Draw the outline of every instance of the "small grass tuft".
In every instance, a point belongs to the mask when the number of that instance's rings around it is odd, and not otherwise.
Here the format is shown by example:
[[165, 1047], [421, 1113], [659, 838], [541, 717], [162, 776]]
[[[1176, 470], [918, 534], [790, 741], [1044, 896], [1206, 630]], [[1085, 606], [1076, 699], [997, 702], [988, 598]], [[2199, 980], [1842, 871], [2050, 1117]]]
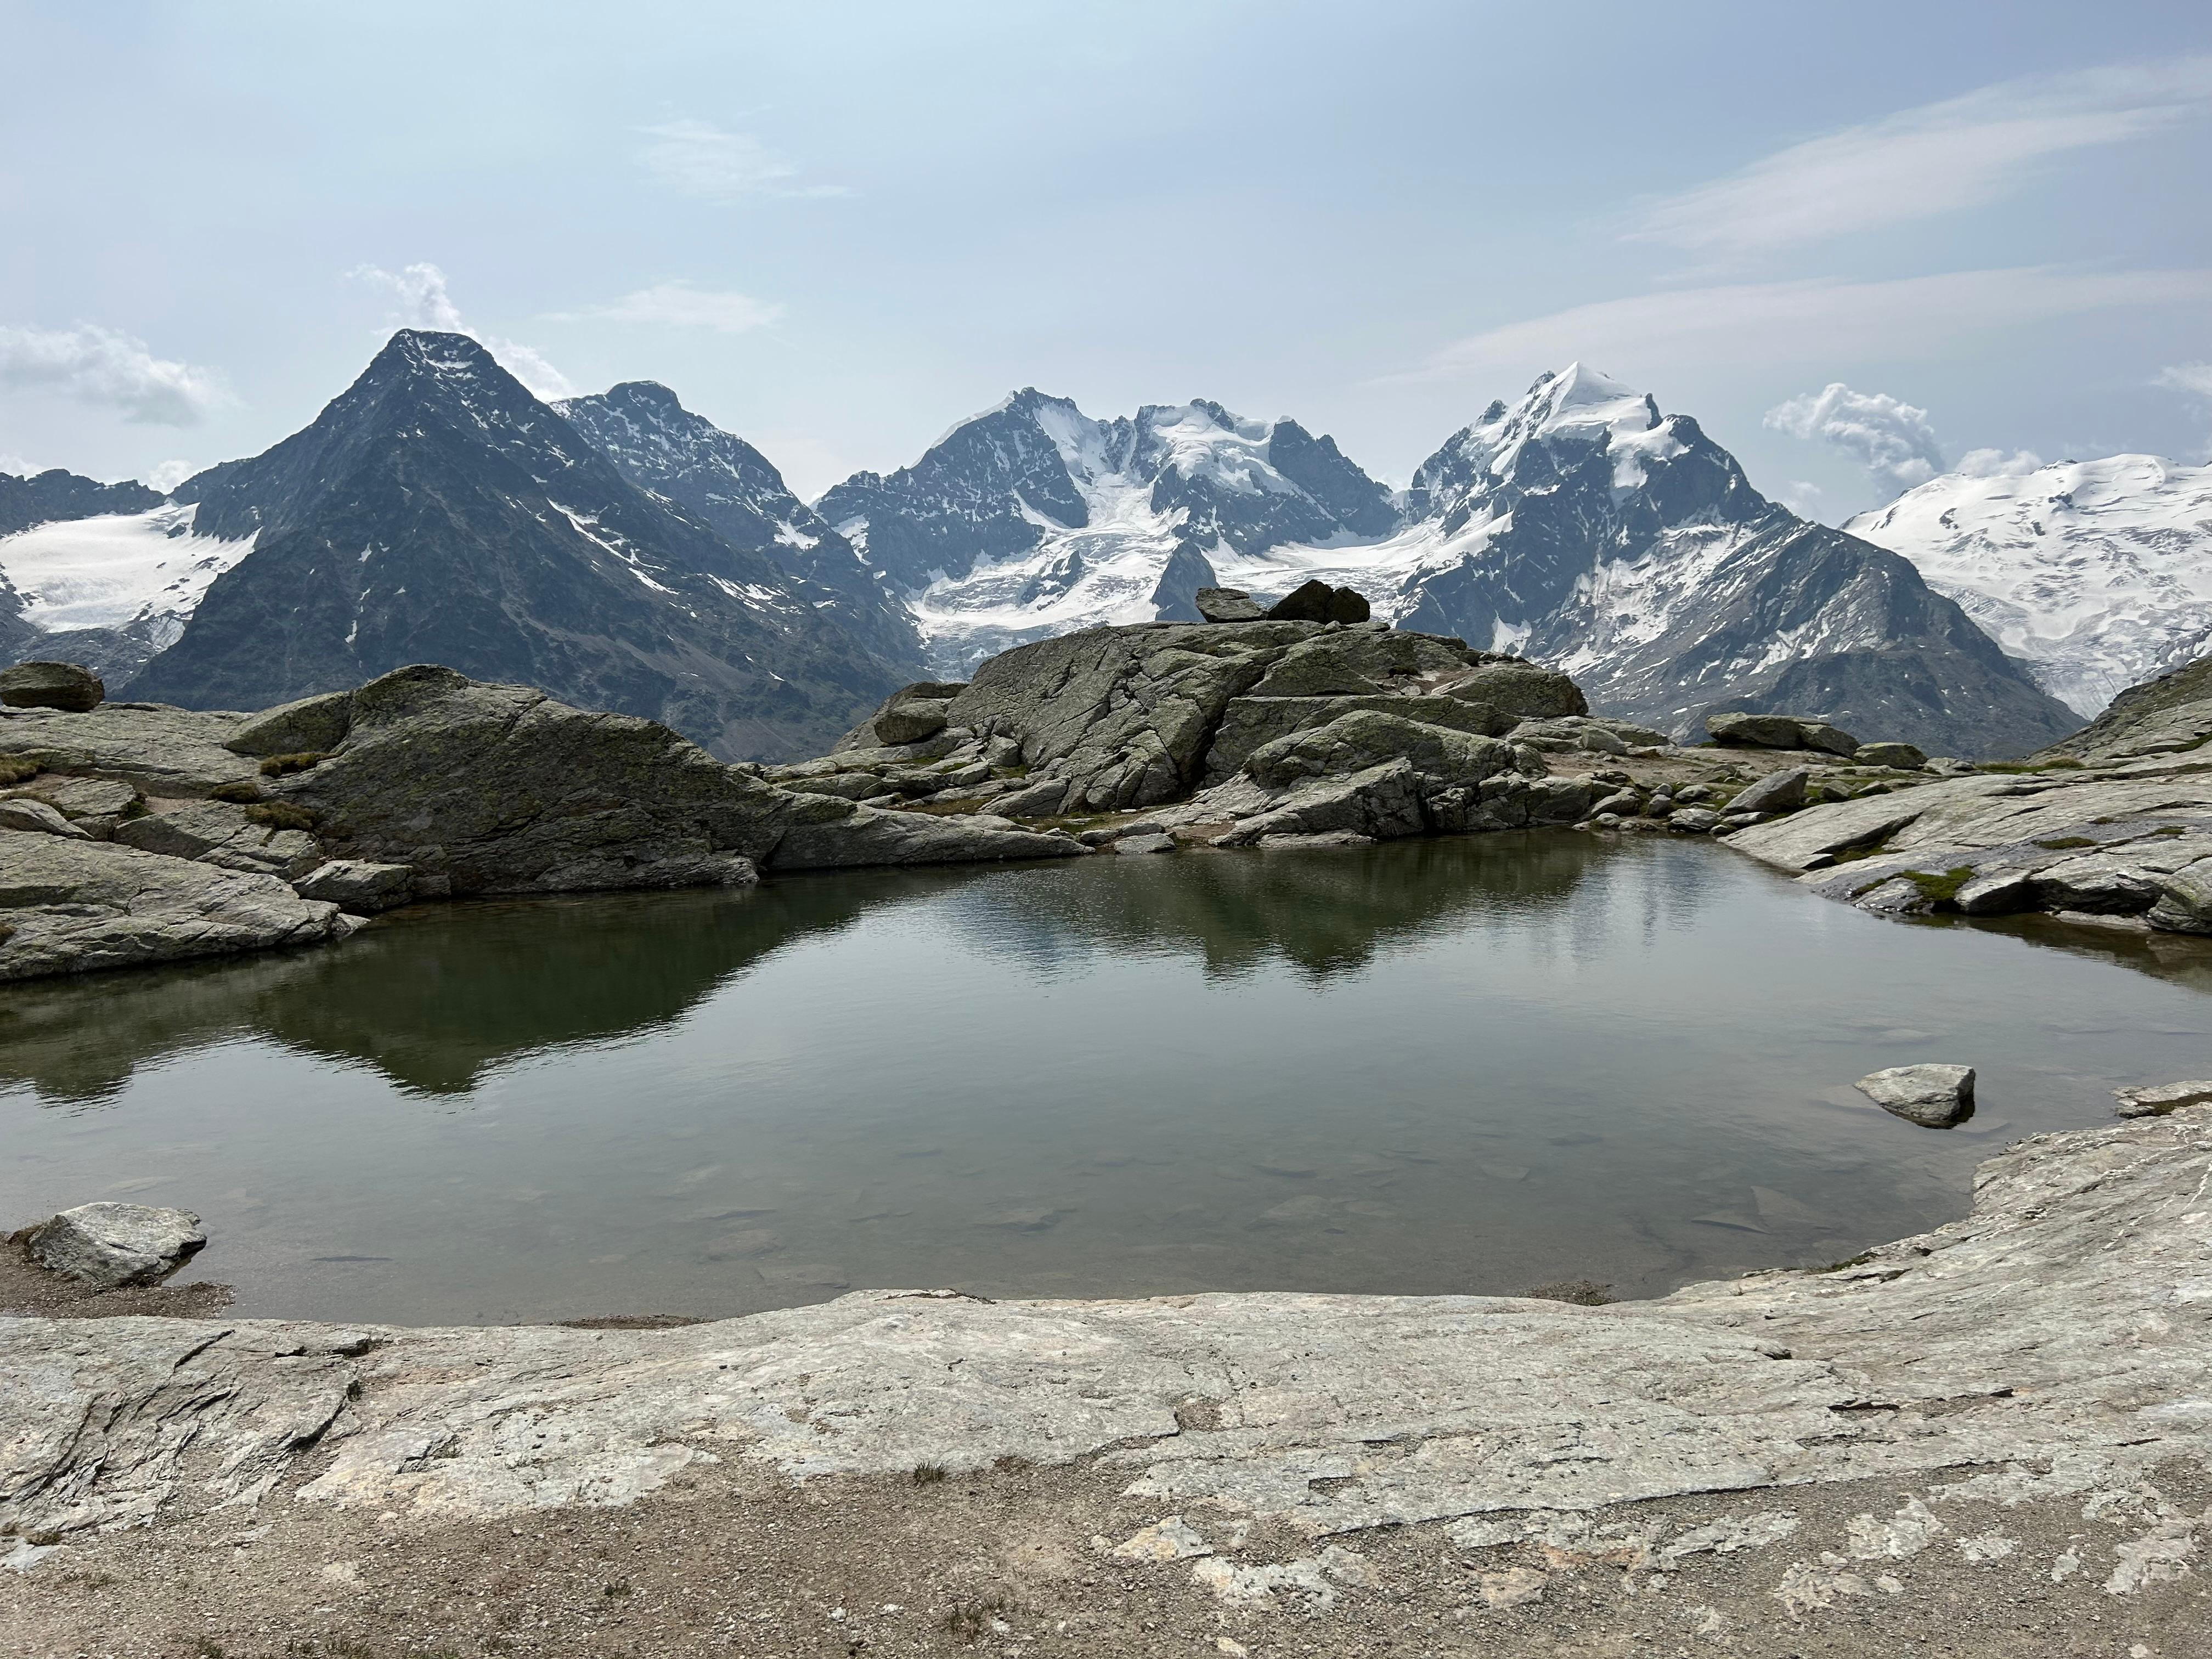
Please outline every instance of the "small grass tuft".
[[259, 802], [264, 799], [263, 793], [258, 785], [247, 780], [237, 780], [219, 784], [210, 791], [210, 799], [233, 804], [248, 805]]
[[633, 1587], [626, 1579], [607, 1583], [603, 1588], [602, 1595], [608, 1598], [625, 1598], [634, 1594]]
[[2100, 844], [2094, 838], [2078, 836], [2069, 836], [2037, 841], [2034, 844], [2039, 848], [2049, 850], [2064, 850], [2095, 847]]
[[2180, 825], [2161, 825], [2149, 832], [2154, 836], [2168, 837], [2182, 836], [2189, 833], [2187, 827]]
[[1915, 870], [1908, 870], [1899, 872], [1905, 879], [1911, 881], [1931, 903], [1939, 907], [1954, 904], [1958, 892], [1976, 873], [1972, 866], [1955, 866], [1939, 874]]
[[278, 777], [309, 769], [331, 757], [325, 751], [299, 751], [268, 757], [260, 762], [259, 770], [264, 776]]
[[274, 830], [312, 830], [319, 820], [315, 811], [293, 802], [282, 800], [266, 800], [247, 806], [245, 814], [250, 822]]
[[1873, 1260], [1873, 1252], [1869, 1250], [1811, 1270], [1817, 1273], [1826, 1273], [1845, 1270], [1866, 1264]]
[[41, 769], [40, 763], [25, 758], [10, 757], [0, 757], [0, 786], [13, 785], [35, 776]]
[[942, 1465], [933, 1463], [918, 1464], [912, 1471], [911, 1479], [915, 1486], [923, 1486], [940, 1483], [948, 1479], [948, 1472]]

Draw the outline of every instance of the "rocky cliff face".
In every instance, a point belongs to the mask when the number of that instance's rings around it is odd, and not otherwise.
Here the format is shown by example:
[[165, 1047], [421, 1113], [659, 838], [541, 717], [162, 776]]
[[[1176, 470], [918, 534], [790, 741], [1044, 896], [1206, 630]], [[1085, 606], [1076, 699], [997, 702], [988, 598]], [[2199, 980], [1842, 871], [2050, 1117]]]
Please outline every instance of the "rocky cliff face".
[[176, 493], [197, 506], [196, 534], [235, 542], [253, 537], [252, 550], [216, 580], [176, 642], [147, 665], [129, 694], [198, 708], [257, 708], [356, 684], [409, 662], [434, 659], [481, 678], [530, 683], [582, 705], [656, 717], [724, 757], [781, 756], [817, 749], [906, 674], [825, 612], [829, 596], [625, 477], [604, 453], [463, 336], [407, 331], [396, 335], [362, 376], [308, 428], [258, 457], [203, 472]]
[[787, 578], [821, 591], [816, 610], [907, 675], [922, 672], [922, 647], [909, 611], [846, 540], [787, 489], [779, 471], [756, 447], [684, 408], [674, 392], [655, 382], [619, 384], [605, 393], [563, 400], [554, 406], [637, 485], [665, 498], [712, 528], [733, 547], [757, 555], [778, 567]]

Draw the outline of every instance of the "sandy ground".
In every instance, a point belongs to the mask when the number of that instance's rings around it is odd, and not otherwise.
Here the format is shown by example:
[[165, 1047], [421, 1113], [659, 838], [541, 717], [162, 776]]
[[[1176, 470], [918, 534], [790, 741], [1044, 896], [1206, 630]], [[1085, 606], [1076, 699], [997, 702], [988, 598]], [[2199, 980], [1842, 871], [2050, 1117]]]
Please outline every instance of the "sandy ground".
[[[1957, 1656], [1960, 1659], [2194, 1659], [2212, 1646], [2212, 1579], [2190, 1573], [2119, 1596], [2105, 1589], [2116, 1542], [2142, 1531], [2141, 1518], [2083, 1519], [2077, 1503], [2000, 1507], [1934, 1499], [1948, 1529], [1910, 1559], [1851, 1561], [1859, 1589], [1794, 1613], [1777, 1593], [1793, 1567], [1844, 1550], [1853, 1516], [1889, 1516], [1907, 1495], [1886, 1483], [1665, 1501], [1635, 1512], [1690, 1521], [1788, 1512], [1800, 1522], [1795, 1535], [1762, 1548], [1686, 1557], [1661, 1573], [1559, 1556], [1534, 1545], [1462, 1549], [1436, 1524], [1320, 1540], [1201, 1510], [1183, 1518], [1218, 1555], [1173, 1561], [1119, 1560], [1103, 1549], [1164, 1518], [1155, 1504], [1121, 1497], [1125, 1471], [1083, 1467], [1003, 1468], [967, 1477], [830, 1479], [798, 1487], [761, 1468], [711, 1468], [638, 1505], [426, 1528], [272, 1498], [258, 1514], [220, 1514], [61, 1547], [21, 1573], [0, 1573], [0, 1623], [9, 1655], [385, 1659], [386, 1656], [830, 1656], [883, 1655], [1253, 1656]], [[1324, 1596], [1283, 1586], [1244, 1606], [1226, 1604], [1194, 1572], [1311, 1559], [1330, 1541], [1346, 1550]], [[2212, 1498], [2204, 1473], [2166, 1470], [2159, 1483], [2172, 1499], [2198, 1509]], [[2081, 1568], [2054, 1583], [2053, 1567], [2070, 1549]]]

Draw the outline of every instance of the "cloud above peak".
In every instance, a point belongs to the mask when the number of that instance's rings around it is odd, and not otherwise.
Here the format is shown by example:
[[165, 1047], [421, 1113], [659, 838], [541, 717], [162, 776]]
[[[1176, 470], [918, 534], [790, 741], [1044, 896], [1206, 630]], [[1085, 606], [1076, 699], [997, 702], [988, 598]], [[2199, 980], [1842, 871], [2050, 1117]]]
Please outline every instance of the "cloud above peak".
[[416, 262], [394, 271], [368, 264], [346, 272], [349, 278], [368, 283], [390, 294], [396, 303], [388, 321], [394, 326], [465, 334], [477, 340], [535, 396], [547, 401], [574, 396], [579, 389], [535, 348], [487, 334], [467, 325], [449, 292], [448, 279], [440, 266], [429, 262]]
[[175, 426], [194, 425], [213, 410], [231, 401], [217, 376], [209, 370], [179, 361], [155, 357], [145, 342], [122, 331], [89, 324], [66, 330], [0, 327], [0, 389], [50, 390], [82, 403], [118, 409], [131, 422]]
[[1977, 207], [2014, 191], [2033, 179], [2039, 164], [2063, 154], [2138, 139], [2212, 114], [2212, 57], [2197, 56], [2009, 81], [1789, 146], [1722, 179], [1649, 203], [1629, 234], [1723, 261], [1867, 232]]
[[1801, 440], [1822, 441], [1848, 454], [1876, 477], [1902, 490], [1928, 481], [1944, 469], [1943, 456], [1925, 410], [1886, 393], [1856, 392], [1843, 382], [1832, 382], [1820, 392], [1790, 399], [1767, 411], [1763, 423]]
[[704, 120], [680, 119], [639, 130], [649, 141], [639, 153], [639, 161], [664, 186], [678, 194], [725, 204], [755, 196], [778, 198], [827, 198], [852, 195], [850, 188], [836, 184], [801, 184], [801, 168], [751, 134], [727, 131]]

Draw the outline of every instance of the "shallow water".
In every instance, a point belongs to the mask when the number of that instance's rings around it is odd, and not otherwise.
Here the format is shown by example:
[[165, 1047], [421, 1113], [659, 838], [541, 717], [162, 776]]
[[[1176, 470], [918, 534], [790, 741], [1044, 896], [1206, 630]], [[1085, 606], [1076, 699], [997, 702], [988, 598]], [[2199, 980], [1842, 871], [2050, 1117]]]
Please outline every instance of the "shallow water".
[[[1824, 902], [1711, 845], [1554, 834], [1415, 842], [1345, 852], [1095, 859], [1041, 866], [794, 878], [759, 890], [432, 907], [390, 917], [336, 950], [0, 989], [0, 1224], [103, 1197], [198, 1210], [215, 1241], [188, 1274], [234, 1284], [244, 1313], [458, 1323], [663, 1311], [720, 1316], [825, 1298], [848, 1285], [957, 1285], [989, 1296], [1127, 1296], [1212, 1288], [1501, 1294], [1584, 1277], [1631, 1297], [1760, 1266], [1827, 1262], [1964, 1212], [1974, 1164], [2020, 1135], [2108, 1120], [2111, 1087], [2212, 1072], [2212, 955], [2198, 943], [1895, 922]], [[1981, 1113], [1958, 1132], [1917, 1129], [1869, 1107], [1848, 1085], [1874, 1068], [1927, 1059], [1979, 1066]]]

